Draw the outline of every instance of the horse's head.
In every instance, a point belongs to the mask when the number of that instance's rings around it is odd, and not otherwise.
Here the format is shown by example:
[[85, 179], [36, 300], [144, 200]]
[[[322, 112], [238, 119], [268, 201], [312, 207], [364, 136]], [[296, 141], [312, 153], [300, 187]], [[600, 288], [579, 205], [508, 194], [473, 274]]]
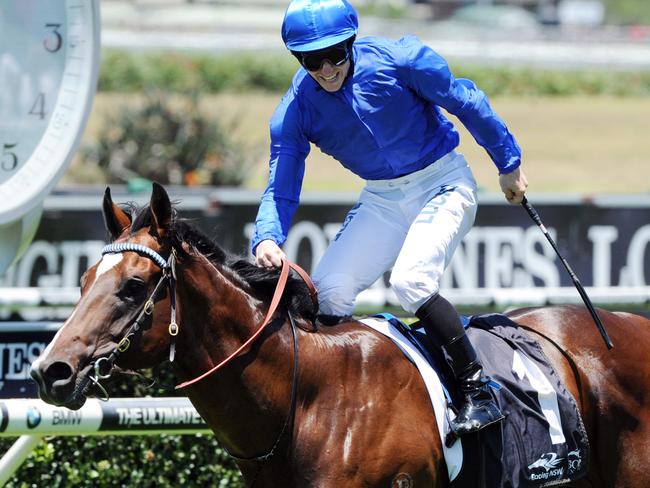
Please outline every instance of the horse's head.
[[[40, 397], [46, 402], [74, 409], [80, 408], [84, 404], [86, 396], [100, 377], [109, 377], [114, 362], [118, 367], [127, 369], [153, 366], [161, 361], [170, 345], [170, 300], [169, 285], [171, 276], [172, 246], [167, 234], [172, 218], [172, 209], [168, 195], [160, 185], [154, 184], [149, 210], [140, 215], [132, 222], [131, 215], [113, 203], [108, 187], [104, 195], [103, 211], [106, 227], [113, 241], [113, 249], [105, 249], [100, 261], [86, 271], [81, 280], [81, 297], [73, 311], [47, 348], [31, 367], [31, 376], [38, 384]], [[149, 299], [153, 302], [145, 306]]]

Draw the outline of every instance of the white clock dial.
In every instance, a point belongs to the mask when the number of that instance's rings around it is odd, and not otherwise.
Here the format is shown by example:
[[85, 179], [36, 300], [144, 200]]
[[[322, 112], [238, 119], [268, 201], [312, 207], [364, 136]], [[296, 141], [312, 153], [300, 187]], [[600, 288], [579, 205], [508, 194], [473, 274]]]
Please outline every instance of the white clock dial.
[[99, 61], [99, 6], [96, 0], [1, 0], [0, 5], [0, 121], [0, 225], [17, 220], [41, 204], [45, 196], [63, 173], [76, 149], [85, 125], [95, 91]]

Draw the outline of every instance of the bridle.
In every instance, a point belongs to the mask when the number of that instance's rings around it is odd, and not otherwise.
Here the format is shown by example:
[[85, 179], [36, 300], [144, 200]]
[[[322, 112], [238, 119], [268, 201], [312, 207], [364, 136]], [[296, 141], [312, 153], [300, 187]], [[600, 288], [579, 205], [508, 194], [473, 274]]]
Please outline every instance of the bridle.
[[[136, 319], [110, 354], [99, 358], [94, 362], [89, 373], [89, 379], [101, 390], [105, 400], [108, 400], [108, 395], [98, 379], [109, 379], [116, 361], [120, 355], [128, 350], [132, 342], [132, 338], [136, 338], [141, 335], [145, 318], [153, 313], [156, 296], [166, 281], [169, 288], [171, 311], [171, 319], [168, 331], [171, 337], [169, 361], [173, 363], [175, 355], [175, 339], [180, 329], [176, 321], [176, 253], [173, 247], [168, 259], [163, 258], [159, 253], [148, 247], [140, 244], [126, 242], [122, 243], [109, 244], [102, 249], [102, 255], [132, 251], [144, 256], [150, 259], [162, 269], [162, 275]], [[317, 305], [317, 292], [308, 274], [299, 266], [285, 259], [283, 260], [278, 283], [265, 317], [261, 325], [244, 343], [218, 364], [209, 370], [193, 379], [176, 386], [176, 389], [183, 388], [199, 381], [223, 367], [249, 347], [261, 334], [271, 320], [280, 302], [287, 281], [290, 268], [297, 272], [305, 282], [309, 290], [312, 301]]]
[[164, 284], [167, 283], [170, 297], [171, 318], [168, 330], [171, 337], [169, 359], [171, 363], [175, 359], [175, 339], [180, 329], [176, 321], [176, 253], [173, 248], [167, 261], [161, 255], [149, 247], [140, 244], [124, 243], [109, 244], [102, 249], [102, 255], [132, 251], [149, 258], [162, 269], [162, 275], [154, 289], [147, 299], [135, 320], [127, 330], [122, 338], [108, 356], [103, 356], [94, 361], [88, 374], [89, 378], [101, 392], [103, 396], [99, 399], [109, 400], [109, 395], [99, 381], [101, 379], [107, 379], [111, 377], [115, 363], [120, 355], [129, 349], [133, 341], [137, 339], [142, 333], [145, 319], [152, 315], [157, 297]]

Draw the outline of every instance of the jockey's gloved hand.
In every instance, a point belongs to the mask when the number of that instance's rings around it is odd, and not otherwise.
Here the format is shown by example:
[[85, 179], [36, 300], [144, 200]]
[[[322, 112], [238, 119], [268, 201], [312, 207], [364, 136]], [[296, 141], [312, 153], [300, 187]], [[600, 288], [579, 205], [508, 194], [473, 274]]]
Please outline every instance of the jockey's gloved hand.
[[523, 171], [522, 171], [520, 167], [509, 173], [499, 175], [499, 182], [502, 190], [507, 200], [512, 204], [520, 204], [522, 201], [526, 190], [528, 186], [528, 181]]
[[255, 261], [258, 266], [265, 267], [282, 267], [282, 260], [286, 260], [286, 255], [278, 245], [273, 240], [263, 240], [258, 245], [256, 249], [256, 257]]

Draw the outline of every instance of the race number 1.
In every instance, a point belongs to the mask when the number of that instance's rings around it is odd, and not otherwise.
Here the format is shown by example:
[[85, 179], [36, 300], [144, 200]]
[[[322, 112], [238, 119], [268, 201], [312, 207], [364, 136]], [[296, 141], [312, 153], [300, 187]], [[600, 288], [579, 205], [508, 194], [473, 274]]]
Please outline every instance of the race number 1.
[[552, 444], [560, 444], [566, 442], [561, 426], [559, 406], [557, 399], [557, 393], [549, 381], [537, 365], [527, 357], [515, 350], [513, 356], [512, 372], [521, 380], [527, 378], [529, 382], [538, 394], [538, 399], [542, 412], [548, 423], [549, 434]]

